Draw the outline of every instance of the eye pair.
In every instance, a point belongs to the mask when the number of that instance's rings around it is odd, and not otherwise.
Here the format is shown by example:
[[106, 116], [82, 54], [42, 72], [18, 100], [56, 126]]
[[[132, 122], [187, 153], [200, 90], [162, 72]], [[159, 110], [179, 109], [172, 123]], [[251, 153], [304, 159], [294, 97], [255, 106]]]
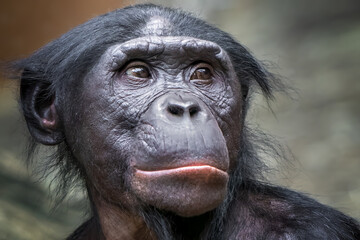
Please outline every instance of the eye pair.
[[[196, 65], [195, 69], [192, 73], [190, 79], [191, 80], [211, 80], [213, 76], [213, 70], [211, 66], [209, 64], [205, 63], [200, 63]], [[125, 73], [128, 77], [138, 78], [142, 79], [151, 77], [148, 67], [142, 64], [138, 63], [133, 63], [135, 64], [131, 64], [126, 68]]]

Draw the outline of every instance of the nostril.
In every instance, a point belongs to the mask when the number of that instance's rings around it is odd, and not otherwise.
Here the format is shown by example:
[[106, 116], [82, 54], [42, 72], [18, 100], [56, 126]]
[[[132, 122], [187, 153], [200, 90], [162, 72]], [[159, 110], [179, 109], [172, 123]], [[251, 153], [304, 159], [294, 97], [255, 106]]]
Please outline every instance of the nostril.
[[189, 109], [189, 111], [190, 117], [194, 117], [199, 111], [200, 113], [200, 107], [198, 106], [191, 106]]
[[173, 115], [180, 116], [182, 116], [184, 113], [184, 108], [178, 105], [171, 104], [171, 106], [170, 104], [167, 108], [167, 111]]

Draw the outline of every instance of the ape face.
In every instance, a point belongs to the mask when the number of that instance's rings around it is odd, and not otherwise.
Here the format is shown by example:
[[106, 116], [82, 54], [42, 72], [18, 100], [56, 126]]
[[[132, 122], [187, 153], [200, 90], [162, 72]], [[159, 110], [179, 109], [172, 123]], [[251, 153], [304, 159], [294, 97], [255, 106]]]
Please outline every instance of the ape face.
[[182, 216], [192, 216], [201, 214], [217, 207], [226, 197], [229, 174], [234, 162], [239, 146], [241, 107], [240, 86], [227, 53], [216, 44], [211, 42], [187, 37], [141, 37], [110, 47], [103, 55], [98, 63], [82, 82], [82, 87], [68, 91], [77, 96], [82, 96], [82, 102], [76, 110], [80, 116], [81, 121], [74, 123], [72, 118], [65, 119], [65, 132], [69, 145], [73, 146], [73, 153], [83, 166], [94, 190], [111, 202], [125, 204], [129, 201], [152, 205], [160, 209], [170, 211]]

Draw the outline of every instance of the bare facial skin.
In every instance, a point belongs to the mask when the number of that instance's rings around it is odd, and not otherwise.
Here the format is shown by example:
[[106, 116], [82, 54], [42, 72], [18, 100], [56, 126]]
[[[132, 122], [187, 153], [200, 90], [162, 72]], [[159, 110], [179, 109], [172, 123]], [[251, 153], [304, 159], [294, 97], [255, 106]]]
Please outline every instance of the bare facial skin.
[[[74, 144], [86, 141], [88, 149], [79, 153], [75, 153], [77, 158], [92, 162], [96, 167], [92, 166], [87, 170], [91, 183], [108, 201], [117, 202], [123, 199], [124, 192], [132, 192], [131, 198], [141, 199], [140, 201], [183, 216], [192, 216], [201, 214], [214, 208], [222, 202], [226, 194], [230, 162], [235, 160], [230, 158], [228, 148], [233, 148], [238, 136], [230, 135], [229, 128], [234, 128], [221, 120], [231, 115], [238, 115], [240, 120], [239, 87], [232, 71], [232, 66], [225, 52], [216, 44], [202, 40], [183, 37], [144, 37], [111, 47], [103, 56], [95, 68], [84, 80], [83, 101], [87, 103], [87, 109], [77, 127], [84, 133], [83, 138], [76, 137]], [[101, 129], [96, 129], [96, 122], [102, 122]], [[124, 174], [128, 180], [121, 185]], [[124, 124], [132, 125], [124, 131]], [[113, 168], [119, 165], [128, 167]], [[89, 131], [88, 126], [95, 126]], [[108, 180], [103, 177], [110, 176]]]

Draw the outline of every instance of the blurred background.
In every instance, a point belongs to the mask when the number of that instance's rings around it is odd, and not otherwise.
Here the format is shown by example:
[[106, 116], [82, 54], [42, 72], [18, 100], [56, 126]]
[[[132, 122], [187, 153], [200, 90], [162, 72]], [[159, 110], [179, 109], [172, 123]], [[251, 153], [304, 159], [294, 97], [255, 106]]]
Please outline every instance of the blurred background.
[[[279, 164], [271, 159], [266, 159], [275, 170], [269, 177], [275, 183], [301, 191], [356, 218], [360, 219], [360, 19], [360, 1], [312, 0], [296, 0], [292, 1], [280, 0], [259, 1], [249, 0], [184, 0], [180, 1], [151, 1], [166, 6], [179, 7], [189, 11], [230, 33], [243, 44], [249, 48], [259, 60], [271, 61], [272, 71], [278, 74], [296, 90], [292, 98], [279, 94], [276, 101], [271, 104], [272, 112], [261, 97], [257, 97], [248, 119], [255, 127], [259, 127], [275, 136], [284, 146], [288, 146], [294, 157], [291, 164]], [[11, 81], [2, 76], [0, 80], [0, 240], [7, 239], [62, 239], [74, 230], [86, 217], [83, 212], [87, 208], [80, 192], [75, 192], [57, 208], [53, 209], [54, 200], [49, 187], [50, 178], [40, 182], [30, 166], [28, 170], [24, 163], [24, 147], [26, 143], [26, 130], [17, 105], [17, 82]], [[7, 61], [25, 57], [43, 45], [76, 26], [91, 18], [114, 9], [140, 2], [113, 0], [100, 1], [92, 0], [66, 0], [58, 1], [36, 0], [29, 1], [11, 0], [0, 0], [0, 61]]]

